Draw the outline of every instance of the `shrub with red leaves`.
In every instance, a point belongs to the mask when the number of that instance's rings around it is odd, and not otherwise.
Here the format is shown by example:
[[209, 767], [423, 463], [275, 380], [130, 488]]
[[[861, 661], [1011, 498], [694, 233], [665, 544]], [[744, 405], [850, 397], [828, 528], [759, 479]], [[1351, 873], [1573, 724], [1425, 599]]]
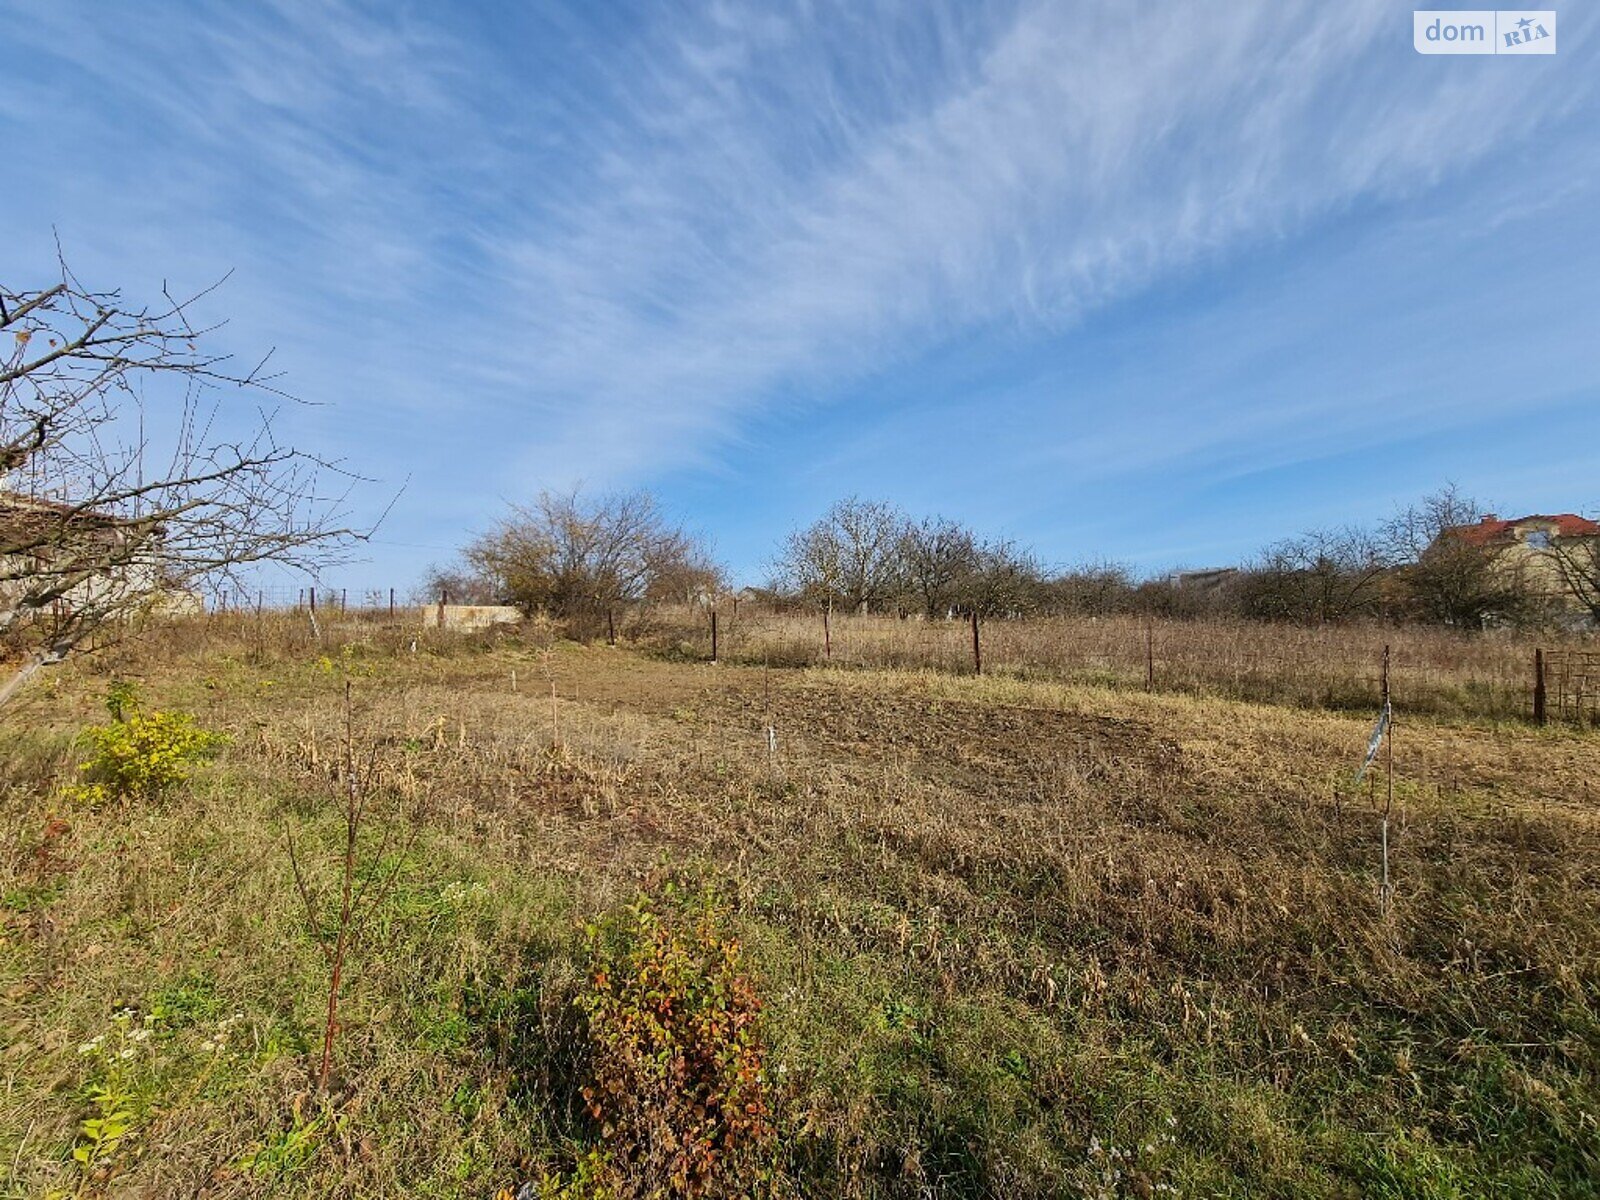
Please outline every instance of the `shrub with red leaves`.
[[759, 995], [742, 967], [739, 941], [722, 930], [726, 917], [713, 896], [706, 893], [679, 911], [661, 910], [648, 894], [587, 931], [593, 968], [590, 988], [580, 1000], [593, 1039], [593, 1079], [582, 1093], [599, 1127], [617, 1198], [673, 1196], [704, 1198], [771, 1195], [775, 1192], [774, 1137], [763, 1063]]

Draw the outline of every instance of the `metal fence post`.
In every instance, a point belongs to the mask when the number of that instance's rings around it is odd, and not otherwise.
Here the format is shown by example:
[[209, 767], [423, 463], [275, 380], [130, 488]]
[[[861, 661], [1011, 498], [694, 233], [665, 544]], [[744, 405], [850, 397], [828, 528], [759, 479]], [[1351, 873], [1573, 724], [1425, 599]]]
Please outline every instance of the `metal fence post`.
[[1534, 666], [1533, 702], [1533, 719], [1539, 726], [1547, 723], [1547, 699], [1544, 651], [1538, 647], [1535, 651]]

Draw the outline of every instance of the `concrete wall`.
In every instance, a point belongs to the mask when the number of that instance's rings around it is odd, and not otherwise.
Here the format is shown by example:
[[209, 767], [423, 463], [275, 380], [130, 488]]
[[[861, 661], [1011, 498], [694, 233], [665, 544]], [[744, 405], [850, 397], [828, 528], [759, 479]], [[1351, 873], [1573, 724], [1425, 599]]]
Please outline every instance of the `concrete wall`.
[[441, 611], [443, 616], [443, 628], [457, 630], [476, 630], [502, 624], [515, 624], [523, 618], [519, 609], [509, 606], [473, 605], [444, 605], [433, 604], [422, 607], [422, 623], [424, 627], [436, 628], [441, 626]]

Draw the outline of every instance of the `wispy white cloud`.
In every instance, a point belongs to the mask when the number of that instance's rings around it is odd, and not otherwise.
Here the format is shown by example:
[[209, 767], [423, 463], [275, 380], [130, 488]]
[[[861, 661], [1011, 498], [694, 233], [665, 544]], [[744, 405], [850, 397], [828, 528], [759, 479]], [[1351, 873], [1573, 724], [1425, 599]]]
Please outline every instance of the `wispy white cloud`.
[[1591, 21], [1564, 11], [1560, 61], [1421, 59], [1410, 51], [1409, 14], [1386, 2], [1093, 5], [859, 3], [648, 5], [611, 19], [576, 9], [540, 16], [366, 6], [351, 0], [279, 0], [266, 6], [112, 8], [73, 2], [33, 9], [5, 57], [27, 81], [0, 103], [30, 177], [52, 176], [0, 209], [40, 247], [39, 225], [56, 221], [81, 255], [117, 278], [240, 270], [225, 299], [241, 331], [281, 344], [299, 390], [340, 405], [294, 419], [395, 472], [411, 458], [431, 511], [462, 514], [539, 482], [636, 480], [671, 467], [717, 461], [760, 410], [827, 398], [838, 385], [977, 329], [1027, 341], [1173, 274], [1302, 231], [1322, 217], [1424, 190], [1591, 102], [1592, 75], [1567, 66], [1593, 43]]
[[[630, 100], [645, 114], [669, 106], [681, 91], [701, 100], [675, 131], [645, 118], [620, 126], [597, 148], [607, 165], [599, 188], [510, 239], [502, 279], [526, 364], [551, 407], [579, 406], [529, 458], [537, 472], [580, 460], [627, 473], [661, 461], [786, 386], [808, 391], [964, 328], [997, 322], [1054, 328], [1161, 275], [1246, 240], [1279, 236], [1330, 210], [1427, 186], [1529, 127], [1522, 97], [1538, 85], [1531, 76], [1394, 73], [1391, 6], [1235, 5], [1199, 17], [1190, 6], [1083, 13], [1049, 5], [1017, 10], [979, 45], [950, 51], [947, 86], [915, 111], [896, 111], [868, 85], [848, 108], [886, 114], [871, 126], [831, 124], [813, 72], [761, 60], [737, 22], [720, 22], [721, 52], [709, 56], [697, 30], [662, 58], [683, 61]], [[749, 95], [763, 84], [789, 90], [775, 114], [750, 115]], [[797, 168], [782, 159], [791, 137], [827, 147]], [[684, 79], [715, 59], [715, 87]]]

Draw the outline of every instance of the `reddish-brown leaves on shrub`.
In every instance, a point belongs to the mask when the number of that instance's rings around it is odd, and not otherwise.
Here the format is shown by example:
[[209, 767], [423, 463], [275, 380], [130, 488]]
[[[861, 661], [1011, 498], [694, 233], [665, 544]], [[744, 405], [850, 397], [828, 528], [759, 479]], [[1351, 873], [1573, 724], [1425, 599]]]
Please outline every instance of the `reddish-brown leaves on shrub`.
[[725, 914], [709, 893], [676, 910], [660, 906], [647, 894], [587, 931], [593, 967], [589, 989], [580, 1000], [594, 1044], [593, 1079], [582, 1093], [600, 1129], [616, 1196], [720, 1197], [771, 1194], [773, 1134], [764, 1070], [759, 995], [743, 968], [739, 941], [724, 930]]

